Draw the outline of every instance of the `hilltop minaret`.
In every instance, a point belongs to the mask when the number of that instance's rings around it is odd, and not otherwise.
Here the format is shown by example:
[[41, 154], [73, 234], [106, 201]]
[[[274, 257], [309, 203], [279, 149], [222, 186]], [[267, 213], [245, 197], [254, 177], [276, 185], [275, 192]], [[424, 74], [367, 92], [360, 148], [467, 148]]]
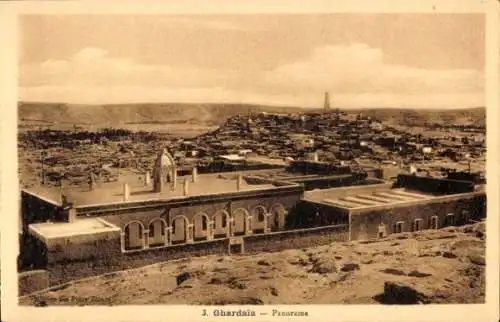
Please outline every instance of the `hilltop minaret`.
[[325, 110], [329, 110], [330, 108], [330, 104], [329, 93], [327, 92], [325, 92], [324, 103], [324, 108]]

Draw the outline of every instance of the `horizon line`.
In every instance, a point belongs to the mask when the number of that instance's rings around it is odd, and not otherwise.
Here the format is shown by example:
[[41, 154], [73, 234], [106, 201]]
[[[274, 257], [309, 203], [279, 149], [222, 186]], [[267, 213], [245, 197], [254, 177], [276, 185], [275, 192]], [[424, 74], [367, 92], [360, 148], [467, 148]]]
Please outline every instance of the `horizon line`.
[[[207, 105], [230, 105], [243, 106], [264, 107], [287, 108], [311, 110], [325, 110], [325, 107], [320, 107], [302, 106], [282, 104], [281, 105], [269, 103], [258, 103], [226, 102], [177, 102], [173, 101], [157, 102], [149, 102], [145, 101], [131, 102], [101, 103], [80, 103], [56, 101], [40, 101], [18, 100], [17, 104], [58, 104], [70, 106], [87, 106], [98, 107], [115, 106], [138, 105], [200, 105], [198, 106]], [[486, 106], [453, 107], [419, 106], [362, 106], [356, 107], [336, 106], [330, 105], [329, 111], [333, 111], [337, 109], [344, 110], [369, 109], [404, 109], [413, 110], [417, 109], [436, 110], [458, 110], [481, 109], [485, 109]]]

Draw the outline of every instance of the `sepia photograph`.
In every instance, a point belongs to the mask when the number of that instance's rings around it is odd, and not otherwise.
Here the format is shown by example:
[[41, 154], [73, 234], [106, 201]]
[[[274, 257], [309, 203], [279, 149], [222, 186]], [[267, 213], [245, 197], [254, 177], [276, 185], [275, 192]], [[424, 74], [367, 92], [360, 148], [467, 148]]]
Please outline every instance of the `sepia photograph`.
[[[309, 12], [181, 13], [82, 13], [29, 13], [17, 15], [17, 70], [16, 155], [4, 156], [16, 159], [18, 196], [17, 227], [1, 225], [17, 234], [19, 247], [16, 258], [18, 305], [25, 308], [73, 306], [182, 305], [203, 306], [196, 315], [214, 318], [227, 316], [302, 317], [312, 314], [300, 305], [385, 305], [486, 304], [487, 239], [497, 232], [485, 229], [491, 215], [487, 193], [491, 178], [488, 165], [491, 146], [487, 136], [487, 29], [487, 15], [483, 12]], [[256, 311], [256, 305], [268, 308], [265, 314]], [[492, 258], [492, 267], [498, 268], [498, 258]]]

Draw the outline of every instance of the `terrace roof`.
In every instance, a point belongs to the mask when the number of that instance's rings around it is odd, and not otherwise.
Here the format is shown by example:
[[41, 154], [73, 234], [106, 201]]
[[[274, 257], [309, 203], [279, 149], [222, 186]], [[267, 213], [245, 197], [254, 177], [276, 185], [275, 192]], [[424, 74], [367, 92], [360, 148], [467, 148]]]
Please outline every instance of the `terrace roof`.
[[120, 231], [120, 228], [113, 225], [99, 218], [86, 218], [84, 219], [79, 219], [72, 223], [62, 222], [48, 222], [31, 224], [29, 227], [31, 233], [46, 241], [50, 239], [70, 237], [85, 235], [92, 235], [100, 233], [103, 233]]
[[[232, 173], [204, 174], [198, 174], [196, 182], [192, 182], [192, 178], [190, 175], [183, 177], [178, 177], [175, 190], [172, 189], [173, 185], [170, 183], [165, 184], [164, 191], [160, 192], [154, 192], [152, 188], [152, 184], [146, 185], [143, 179], [144, 175], [139, 174], [127, 175], [121, 176], [118, 181], [114, 182], [103, 183], [92, 190], [87, 187], [65, 187], [62, 192], [67, 198], [69, 202], [73, 202], [74, 206], [86, 206], [124, 202], [123, 186], [126, 182], [129, 186], [130, 195], [126, 202], [178, 199], [184, 197], [184, 181], [188, 180], [188, 192], [187, 197], [239, 192], [257, 191], [275, 188], [278, 188], [273, 183], [255, 182], [250, 183], [242, 180], [239, 191], [237, 185], [237, 173], [233, 172]], [[57, 187], [38, 187], [27, 190], [28, 192], [36, 194], [44, 198], [60, 203], [61, 201], [61, 190]], [[241, 172], [243, 176], [252, 174], [252, 172]], [[290, 183], [291, 186], [295, 184]]]
[[[419, 192], [407, 190], [403, 188], [391, 189], [388, 187], [381, 187], [368, 192], [359, 190], [355, 188], [347, 190], [344, 188], [335, 188], [321, 191], [321, 193], [310, 192], [306, 192], [305, 200], [317, 203], [324, 203], [349, 210], [359, 209], [363, 209], [380, 206], [397, 205], [397, 204], [419, 202], [425, 200], [429, 200], [441, 197]], [[339, 189], [343, 189], [345, 193], [338, 194]]]

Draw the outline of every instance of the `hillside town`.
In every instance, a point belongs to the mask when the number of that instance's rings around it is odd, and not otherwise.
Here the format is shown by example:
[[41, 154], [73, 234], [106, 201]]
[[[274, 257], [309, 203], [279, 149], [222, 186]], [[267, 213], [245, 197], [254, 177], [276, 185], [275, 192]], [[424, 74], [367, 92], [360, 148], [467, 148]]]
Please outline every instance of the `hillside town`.
[[[17, 146], [6, 144], [4, 154], [18, 159], [4, 163], [7, 174], [17, 173], [17, 181], [9, 192], [5, 228], [14, 229], [4, 239], [5, 255], [14, 254], [3, 269], [10, 283], [2, 283], [2, 292], [14, 295], [15, 310], [5, 310], [12, 321], [36, 313], [37, 307], [135, 306], [136, 310], [111, 315], [119, 319], [155, 319], [149, 306], [146, 311], [138, 309], [141, 305], [168, 305], [167, 311], [157, 306], [158, 319], [176, 319], [168, 311], [175, 310], [187, 321], [211, 321], [221, 316], [292, 317], [343, 319], [334, 305], [354, 304], [389, 309], [402, 305], [462, 304], [460, 309], [450, 309], [444, 316], [453, 321], [466, 316], [464, 307], [475, 308], [495, 301], [486, 272], [499, 264], [485, 251], [496, 235], [486, 231], [496, 216], [494, 204], [496, 154], [488, 145], [493, 137], [485, 79], [488, 20], [484, 5], [456, 14], [421, 11], [411, 13], [336, 9], [322, 1], [314, 10], [272, 7], [249, 11], [239, 4], [232, 9], [192, 11], [180, 6], [164, 12], [115, 14], [85, 9], [77, 14], [21, 14], [12, 21], [18, 31], [17, 66], [13, 66], [16, 110], [4, 120], [16, 129]], [[366, 310], [351, 309], [367, 318], [375, 316]], [[185, 310], [191, 304], [202, 307], [198, 310]], [[391, 313], [378, 316], [397, 320]]]
[[202, 134], [193, 138], [184, 138], [155, 132], [135, 131], [120, 129], [104, 129], [92, 132], [77, 129], [70, 131], [41, 129], [19, 133], [19, 151], [21, 163], [25, 163], [20, 174], [22, 184], [29, 186], [42, 182], [49, 185], [58, 185], [62, 179], [76, 185], [86, 183], [89, 171], [110, 181], [117, 177], [120, 171], [140, 172], [152, 167], [154, 160], [154, 151], [167, 147], [180, 167], [198, 166], [201, 172], [216, 172], [243, 169], [254, 169], [284, 166], [288, 162], [295, 160], [314, 159], [355, 168], [381, 167], [399, 172], [417, 172], [436, 177], [445, 176], [454, 171], [464, 171], [478, 173], [484, 177], [485, 163], [485, 127], [474, 124], [452, 126], [448, 125], [429, 124], [429, 128], [395, 126], [362, 113], [326, 109], [322, 112], [306, 113], [282, 113], [252, 112], [231, 117], [215, 131]]

